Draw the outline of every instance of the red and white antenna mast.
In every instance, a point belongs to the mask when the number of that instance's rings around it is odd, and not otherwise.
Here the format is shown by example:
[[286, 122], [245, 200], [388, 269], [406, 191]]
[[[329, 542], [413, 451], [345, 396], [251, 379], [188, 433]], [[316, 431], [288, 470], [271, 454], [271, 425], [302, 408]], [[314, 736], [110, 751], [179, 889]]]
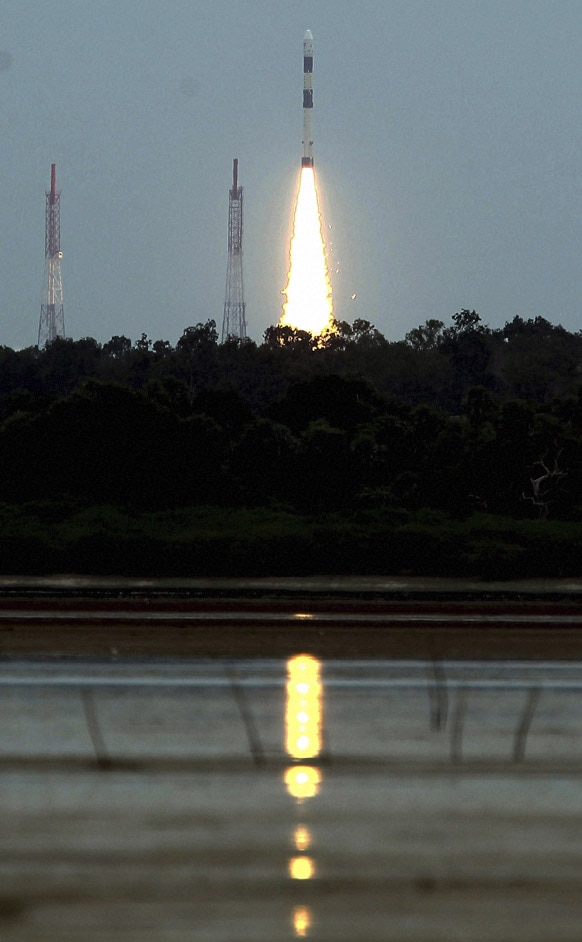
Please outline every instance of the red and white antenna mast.
[[65, 338], [64, 312], [61, 267], [62, 252], [60, 246], [60, 192], [56, 188], [56, 164], [51, 164], [51, 188], [46, 194], [45, 241], [45, 268], [38, 335], [38, 348], [50, 343], [57, 337]]
[[221, 341], [225, 342], [230, 337], [246, 338], [246, 323], [243, 278], [242, 251], [243, 217], [243, 189], [238, 184], [238, 159], [234, 158], [233, 163], [233, 185], [229, 192], [228, 249], [228, 255], [225, 298]]

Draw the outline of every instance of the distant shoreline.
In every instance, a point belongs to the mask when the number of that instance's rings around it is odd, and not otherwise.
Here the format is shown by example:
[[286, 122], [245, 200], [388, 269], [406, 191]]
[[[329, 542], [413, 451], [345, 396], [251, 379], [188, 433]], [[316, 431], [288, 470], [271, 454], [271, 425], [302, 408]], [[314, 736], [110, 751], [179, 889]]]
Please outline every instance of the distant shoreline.
[[447, 660], [521, 660], [582, 661], [582, 613], [579, 584], [555, 585], [543, 594], [541, 586], [510, 584], [515, 596], [503, 598], [498, 584], [460, 584], [463, 580], [446, 580], [449, 597], [434, 598], [435, 580], [423, 580], [425, 597], [412, 598], [414, 586], [389, 580], [347, 580], [360, 584], [361, 593], [348, 595], [345, 580], [118, 580], [38, 577], [33, 580], [0, 580], [0, 662], [18, 659], [197, 659], [284, 658], [303, 652], [321, 658], [425, 661], [429, 672]]
[[62, 573], [42, 575], [0, 575], [0, 599], [21, 596], [25, 598], [133, 597], [138, 598], [162, 597], [220, 599], [225, 598], [396, 599], [451, 601], [495, 599], [500, 600], [575, 600], [582, 599], [582, 579], [556, 578], [550, 579], [488, 580], [450, 577], [375, 576], [239, 577], [223, 577], [160, 578]]

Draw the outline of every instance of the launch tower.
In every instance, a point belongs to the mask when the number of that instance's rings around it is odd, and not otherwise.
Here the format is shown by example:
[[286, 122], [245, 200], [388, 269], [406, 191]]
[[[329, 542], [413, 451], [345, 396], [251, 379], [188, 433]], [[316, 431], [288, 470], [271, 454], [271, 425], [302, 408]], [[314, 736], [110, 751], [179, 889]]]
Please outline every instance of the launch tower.
[[243, 217], [243, 189], [238, 184], [238, 159], [234, 158], [233, 163], [233, 183], [229, 193], [228, 246], [228, 256], [224, 310], [221, 341], [225, 342], [229, 336], [246, 339], [246, 325], [243, 280], [242, 251]]
[[51, 188], [46, 194], [45, 241], [45, 268], [38, 336], [38, 344], [39, 348], [59, 337], [65, 338], [64, 312], [61, 267], [62, 253], [60, 247], [60, 192], [56, 188], [56, 164], [51, 164]]

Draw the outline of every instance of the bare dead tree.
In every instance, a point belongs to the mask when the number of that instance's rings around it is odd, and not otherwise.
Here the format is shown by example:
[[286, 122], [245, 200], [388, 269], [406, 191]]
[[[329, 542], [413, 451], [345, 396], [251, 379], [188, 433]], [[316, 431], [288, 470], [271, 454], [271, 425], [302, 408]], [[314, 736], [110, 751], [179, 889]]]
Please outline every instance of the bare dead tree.
[[543, 472], [540, 476], [530, 478], [532, 495], [522, 494], [523, 499], [531, 502], [539, 508], [540, 519], [546, 519], [549, 515], [550, 506], [553, 501], [553, 497], [562, 479], [567, 476], [567, 472], [559, 469], [559, 460], [563, 449], [559, 449], [556, 454], [552, 466], [547, 460], [547, 452], [533, 464], [533, 468], [541, 468]]

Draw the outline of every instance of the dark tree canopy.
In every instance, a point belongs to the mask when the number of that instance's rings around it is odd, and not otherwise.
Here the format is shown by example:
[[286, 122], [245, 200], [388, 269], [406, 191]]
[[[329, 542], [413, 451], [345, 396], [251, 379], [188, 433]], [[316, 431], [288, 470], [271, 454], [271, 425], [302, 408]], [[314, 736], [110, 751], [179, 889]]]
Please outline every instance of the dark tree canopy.
[[124, 506], [163, 508], [208, 502], [222, 506], [280, 502], [300, 512], [379, 506], [432, 509], [463, 516], [476, 510], [518, 517], [576, 519], [582, 514], [582, 334], [569, 332], [540, 317], [527, 320], [517, 315], [500, 330], [490, 330], [475, 310], [461, 309], [446, 323], [433, 317], [400, 340], [386, 340], [369, 321], [339, 322], [321, 337], [280, 325], [268, 328], [262, 344], [231, 337], [221, 344], [213, 319], [186, 327], [176, 345], [142, 335], [134, 342], [120, 334], [101, 346], [91, 338], [57, 340], [40, 350], [0, 348], [0, 499], [10, 502], [73, 498], [89, 502], [107, 499]]

